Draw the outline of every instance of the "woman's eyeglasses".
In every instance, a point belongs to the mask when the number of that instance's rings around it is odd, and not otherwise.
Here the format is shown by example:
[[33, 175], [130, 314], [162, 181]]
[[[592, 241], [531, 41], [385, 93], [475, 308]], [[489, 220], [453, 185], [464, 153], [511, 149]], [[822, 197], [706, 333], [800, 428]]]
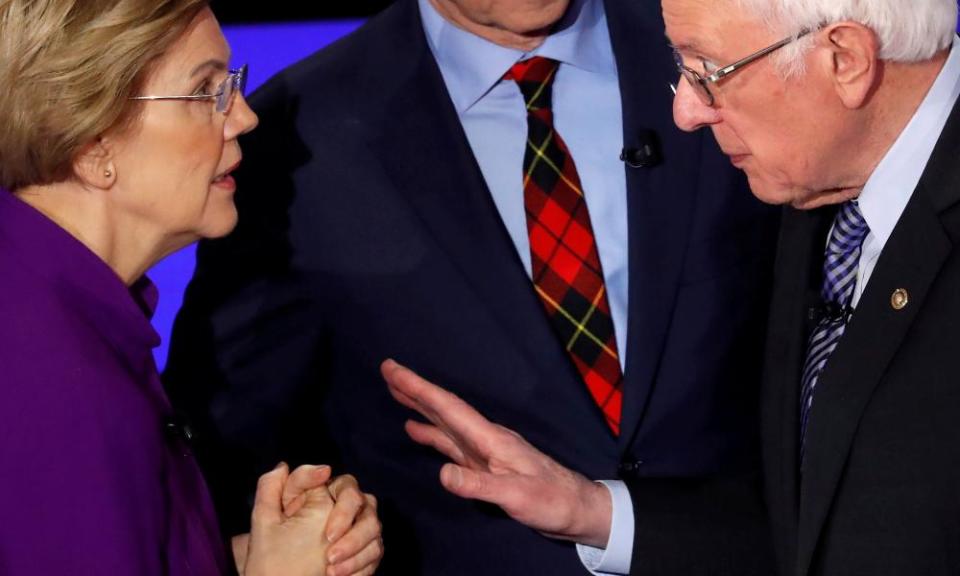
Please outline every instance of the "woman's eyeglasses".
[[218, 86], [215, 92], [208, 94], [182, 95], [144, 96], [130, 97], [131, 100], [151, 101], [164, 100], [216, 100], [215, 110], [226, 115], [230, 110], [237, 93], [243, 94], [246, 87], [248, 66], [244, 64], [241, 68], [229, 70], [227, 76]]

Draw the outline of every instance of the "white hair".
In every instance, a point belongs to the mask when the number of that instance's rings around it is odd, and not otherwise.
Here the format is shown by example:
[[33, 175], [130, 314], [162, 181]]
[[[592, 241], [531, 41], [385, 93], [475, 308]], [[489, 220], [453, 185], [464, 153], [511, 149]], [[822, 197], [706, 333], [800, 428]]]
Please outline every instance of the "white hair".
[[[767, 24], [783, 30], [784, 34], [796, 34], [803, 30], [814, 30], [825, 24], [846, 21], [857, 22], [873, 30], [879, 40], [881, 59], [898, 62], [919, 62], [929, 59], [952, 43], [957, 25], [958, 9], [957, 0], [737, 0], [741, 6], [764, 20]], [[810, 39], [803, 39], [784, 48], [777, 56], [778, 67], [786, 75], [801, 73], [803, 69], [803, 56], [812, 44]]]

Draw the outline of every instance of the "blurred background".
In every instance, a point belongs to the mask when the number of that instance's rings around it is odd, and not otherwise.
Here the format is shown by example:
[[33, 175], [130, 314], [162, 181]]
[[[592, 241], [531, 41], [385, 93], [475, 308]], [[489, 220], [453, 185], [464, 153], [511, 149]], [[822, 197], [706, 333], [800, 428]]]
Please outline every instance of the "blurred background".
[[[389, 0], [355, 0], [345, 3], [311, 0], [271, 0], [263, 2], [241, 2], [237, 0], [213, 0], [212, 5], [233, 51], [233, 66], [237, 67], [245, 63], [249, 65], [248, 94], [283, 68], [309, 55], [359, 27], [369, 17], [391, 4]], [[160, 290], [160, 302], [152, 322], [162, 338], [161, 346], [154, 351], [159, 370], [165, 366], [170, 333], [175, 315], [181, 305], [184, 291], [193, 273], [195, 246], [190, 246], [164, 260], [148, 273]], [[269, 195], [269, 190], [257, 191]]]

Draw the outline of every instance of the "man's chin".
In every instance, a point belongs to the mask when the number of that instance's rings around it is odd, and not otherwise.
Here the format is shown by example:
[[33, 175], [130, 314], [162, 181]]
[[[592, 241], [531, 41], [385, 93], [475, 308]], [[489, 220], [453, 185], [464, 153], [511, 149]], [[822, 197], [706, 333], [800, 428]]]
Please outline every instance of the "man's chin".
[[798, 200], [796, 191], [784, 185], [779, 185], [768, 180], [751, 174], [750, 171], [745, 171], [751, 191], [755, 197], [766, 204], [779, 205], [787, 204], [794, 205], [794, 202]]
[[851, 188], [837, 188], [825, 190], [817, 190], [784, 183], [766, 178], [749, 170], [745, 170], [751, 190], [754, 196], [766, 204], [779, 205], [787, 205], [799, 210], [810, 210], [828, 205], [838, 204], [857, 197], [863, 187]]
[[817, 192], [808, 194], [804, 197], [798, 197], [795, 201], [791, 202], [791, 206], [799, 210], [809, 210], [828, 205], [833, 205], [842, 203], [855, 198], [859, 195], [860, 189], [840, 189]]

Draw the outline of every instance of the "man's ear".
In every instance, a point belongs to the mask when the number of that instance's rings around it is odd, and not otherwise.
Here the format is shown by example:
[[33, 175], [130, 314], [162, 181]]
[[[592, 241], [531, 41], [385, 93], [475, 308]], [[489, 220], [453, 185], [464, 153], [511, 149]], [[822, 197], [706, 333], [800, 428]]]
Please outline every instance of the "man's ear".
[[86, 146], [74, 160], [74, 175], [86, 186], [103, 189], [108, 189], [116, 183], [117, 176], [112, 149], [112, 142], [106, 137], [98, 137], [95, 141]]
[[865, 104], [880, 81], [882, 72], [882, 63], [879, 58], [880, 50], [879, 40], [873, 30], [859, 23], [851, 22], [841, 22], [830, 25], [821, 32], [818, 47], [825, 49], [824, 65], [838, 95], [844, 105], [849, 109], [859, 109]]

